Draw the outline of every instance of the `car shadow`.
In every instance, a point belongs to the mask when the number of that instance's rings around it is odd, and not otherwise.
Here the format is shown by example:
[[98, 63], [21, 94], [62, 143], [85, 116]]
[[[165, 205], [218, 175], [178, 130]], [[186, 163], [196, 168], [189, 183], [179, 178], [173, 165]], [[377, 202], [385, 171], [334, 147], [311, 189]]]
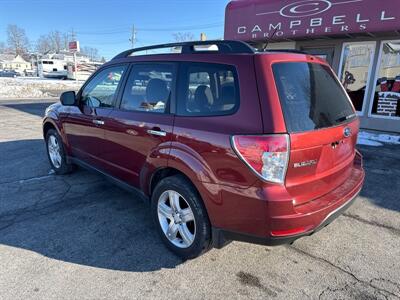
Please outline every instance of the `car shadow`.
[[52, 102], [40, 100], [36, 100], [39, 102], [21, 103], [12, 103], [2, 104], [0, 103], [2, 106], [18, 110], [22, 112], [31, 114], [36, 116], [43, 117], [45, 112], [46, 108], [52, 104], [56, 102], [54, 101]]
[[[151, 220], [149, 205], [138, 195], [126, 192], [113, 185], [101, 176], [79, 169], [69, 175], [57, 176], [50, 173], [43, 141], [38, 139], [13, 141], [0, 143], [0, 245], [28, 250], [55, 260], [91, 267], [133, 272], [149, 272], [167, 268], [174, 268], [184, 262], [169, 251], [162, 243]], [[364, 155], [367, 178], [362, 194], [379, 206], [393, 210], [400, 211], [397, 195], [399, 194], [398, 175], [399, 168], [395, 166], [399, 161], [396, 146], [386, 146], [379, 149], [361, 146], [361, 150]]]
[[[168, 268], [174, 268], [183, 262], [164, 246], [156, 231], [150, 216], [149, 203], [136, 194], [125, 192], [98, 175], [79, 169], [69, 175], [60, 176], [48, 174], [49, 166], [44, 152], [42, 140], [24, 140], [0, 143], [0, 157], [4, 157], [4, 153], [15, 149], [28, 148], [37, 153], [37, 158], [29, 154], [25, 159], [23, 150], [7, 158], [7, 172], [12, 172], [12, 163], [19, 159], [24, 161], [19, 177], [13, 176], [0, 183], [0, 245], [33, 251], [52, 259], [91, 267], [134, 272], [148, 272]], [[38, 166], [36, 174], [31, 173], [27, 177], [23, 171], [28, 171]]]
[[400, 174], [400, 146], [396, 145], [391, 145], [385, 144], [384, 146], [378, 147], [359, 145], [357, 147], [363, 155], [364, 162], [364, 166], [366, 173], [364, 187], [361, 192], [361, 196], [368, 198], [372, 203], [383, 208], [396, 211], [400, 211], [400, 203], [398, 200], [398, 196], [400, 193], [400, 186], [399, 182]]

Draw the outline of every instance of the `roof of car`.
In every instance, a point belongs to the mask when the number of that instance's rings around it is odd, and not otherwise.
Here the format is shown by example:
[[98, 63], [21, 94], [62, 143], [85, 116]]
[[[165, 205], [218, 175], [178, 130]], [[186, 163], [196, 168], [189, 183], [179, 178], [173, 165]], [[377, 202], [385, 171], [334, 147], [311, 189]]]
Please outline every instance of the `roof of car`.
[[293, 49], [279, 49], [260, 51], [254, 48], [249, 44], [242, 41], [232, 40], [212, 40], [208, 41], [196, 41], [165, 44], [155, 45], [144, 47], [131, 49], [121, 52], [105, 65], [122, 62], [141, 61], [149, 59], [158, 61], [169, 60], [176, 55], [181, 55], [181, 57], [189, 55], [207, 54], [208, 55], [218, 55], [222, 54], [227, 55], [236, 55], [279, 54], [309, 55], [309, 54]]
[[113, 60], [117, 59], [126, 58], [136, 53], [160, 50], [164, 49], [171, 49], [171, 52], [168, 54], [185, 54], [206, 53], [210, 53], [248, 54], [252, 54], [256, 52], [250, 45], [244, 42], [239, 41], [212, 40], [214, 41], [199, 41], [176, 43], [154, 45], [145, 47], [130, 49], [122, 52], [113, 58]]

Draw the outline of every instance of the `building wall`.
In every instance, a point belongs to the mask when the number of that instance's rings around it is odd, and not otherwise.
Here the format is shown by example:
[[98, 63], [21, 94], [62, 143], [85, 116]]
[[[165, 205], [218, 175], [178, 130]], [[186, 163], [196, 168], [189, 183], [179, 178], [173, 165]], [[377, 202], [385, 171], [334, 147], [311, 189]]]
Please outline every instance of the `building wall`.
[[31, 70], [32, 68], [31, 64], [27, 62], [26, 63], [22, 62], [4, 62], [0, 64], [0, 68], [4, 69], [13, 70], [20, 72], [22, 72], [25, 70]]
[[296, 42], [280, 42], [278, 43], [269, 43], [266, 49], [272, 50], [279, 49], [296, 49]]

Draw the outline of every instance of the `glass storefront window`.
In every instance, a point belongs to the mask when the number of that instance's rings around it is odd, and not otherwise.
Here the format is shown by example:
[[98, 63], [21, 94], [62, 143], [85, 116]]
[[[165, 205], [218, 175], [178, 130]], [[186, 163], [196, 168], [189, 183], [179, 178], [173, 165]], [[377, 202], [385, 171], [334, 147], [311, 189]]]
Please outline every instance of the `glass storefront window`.
[[400, 118], [400, 40], [395, 41], [388, 41], [382, 42], [377, 72], [377, 77], [375, 81], [376, 84], [370, 109], [371, 116], [376, 116], [394, 118]]
[[366, 92], [368, 89], [370, 74], [373, 63], [374, 55], [376, 46], [376, 42], [360, 42], [355, 43], [348, 43], [344, 44], [342, 53], [340, 78], [342, 83], [349, 95], [357, 112], [363, 112], [364, 105], [366, 96]]

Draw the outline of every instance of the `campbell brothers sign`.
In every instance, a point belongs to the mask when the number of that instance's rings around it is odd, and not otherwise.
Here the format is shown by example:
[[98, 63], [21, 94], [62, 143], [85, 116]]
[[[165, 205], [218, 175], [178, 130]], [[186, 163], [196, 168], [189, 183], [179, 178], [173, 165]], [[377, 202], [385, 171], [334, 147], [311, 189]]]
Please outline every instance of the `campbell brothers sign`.
[[277, 40], [345, 34], [386, 32], [400, 30], [400, 0], [304, 0], [300, 1], [280, 0], [237, 0], [229, 3], [226, 10], [225, 33], [225, 39], [252, 40], [260, 40], [273, 39]]

